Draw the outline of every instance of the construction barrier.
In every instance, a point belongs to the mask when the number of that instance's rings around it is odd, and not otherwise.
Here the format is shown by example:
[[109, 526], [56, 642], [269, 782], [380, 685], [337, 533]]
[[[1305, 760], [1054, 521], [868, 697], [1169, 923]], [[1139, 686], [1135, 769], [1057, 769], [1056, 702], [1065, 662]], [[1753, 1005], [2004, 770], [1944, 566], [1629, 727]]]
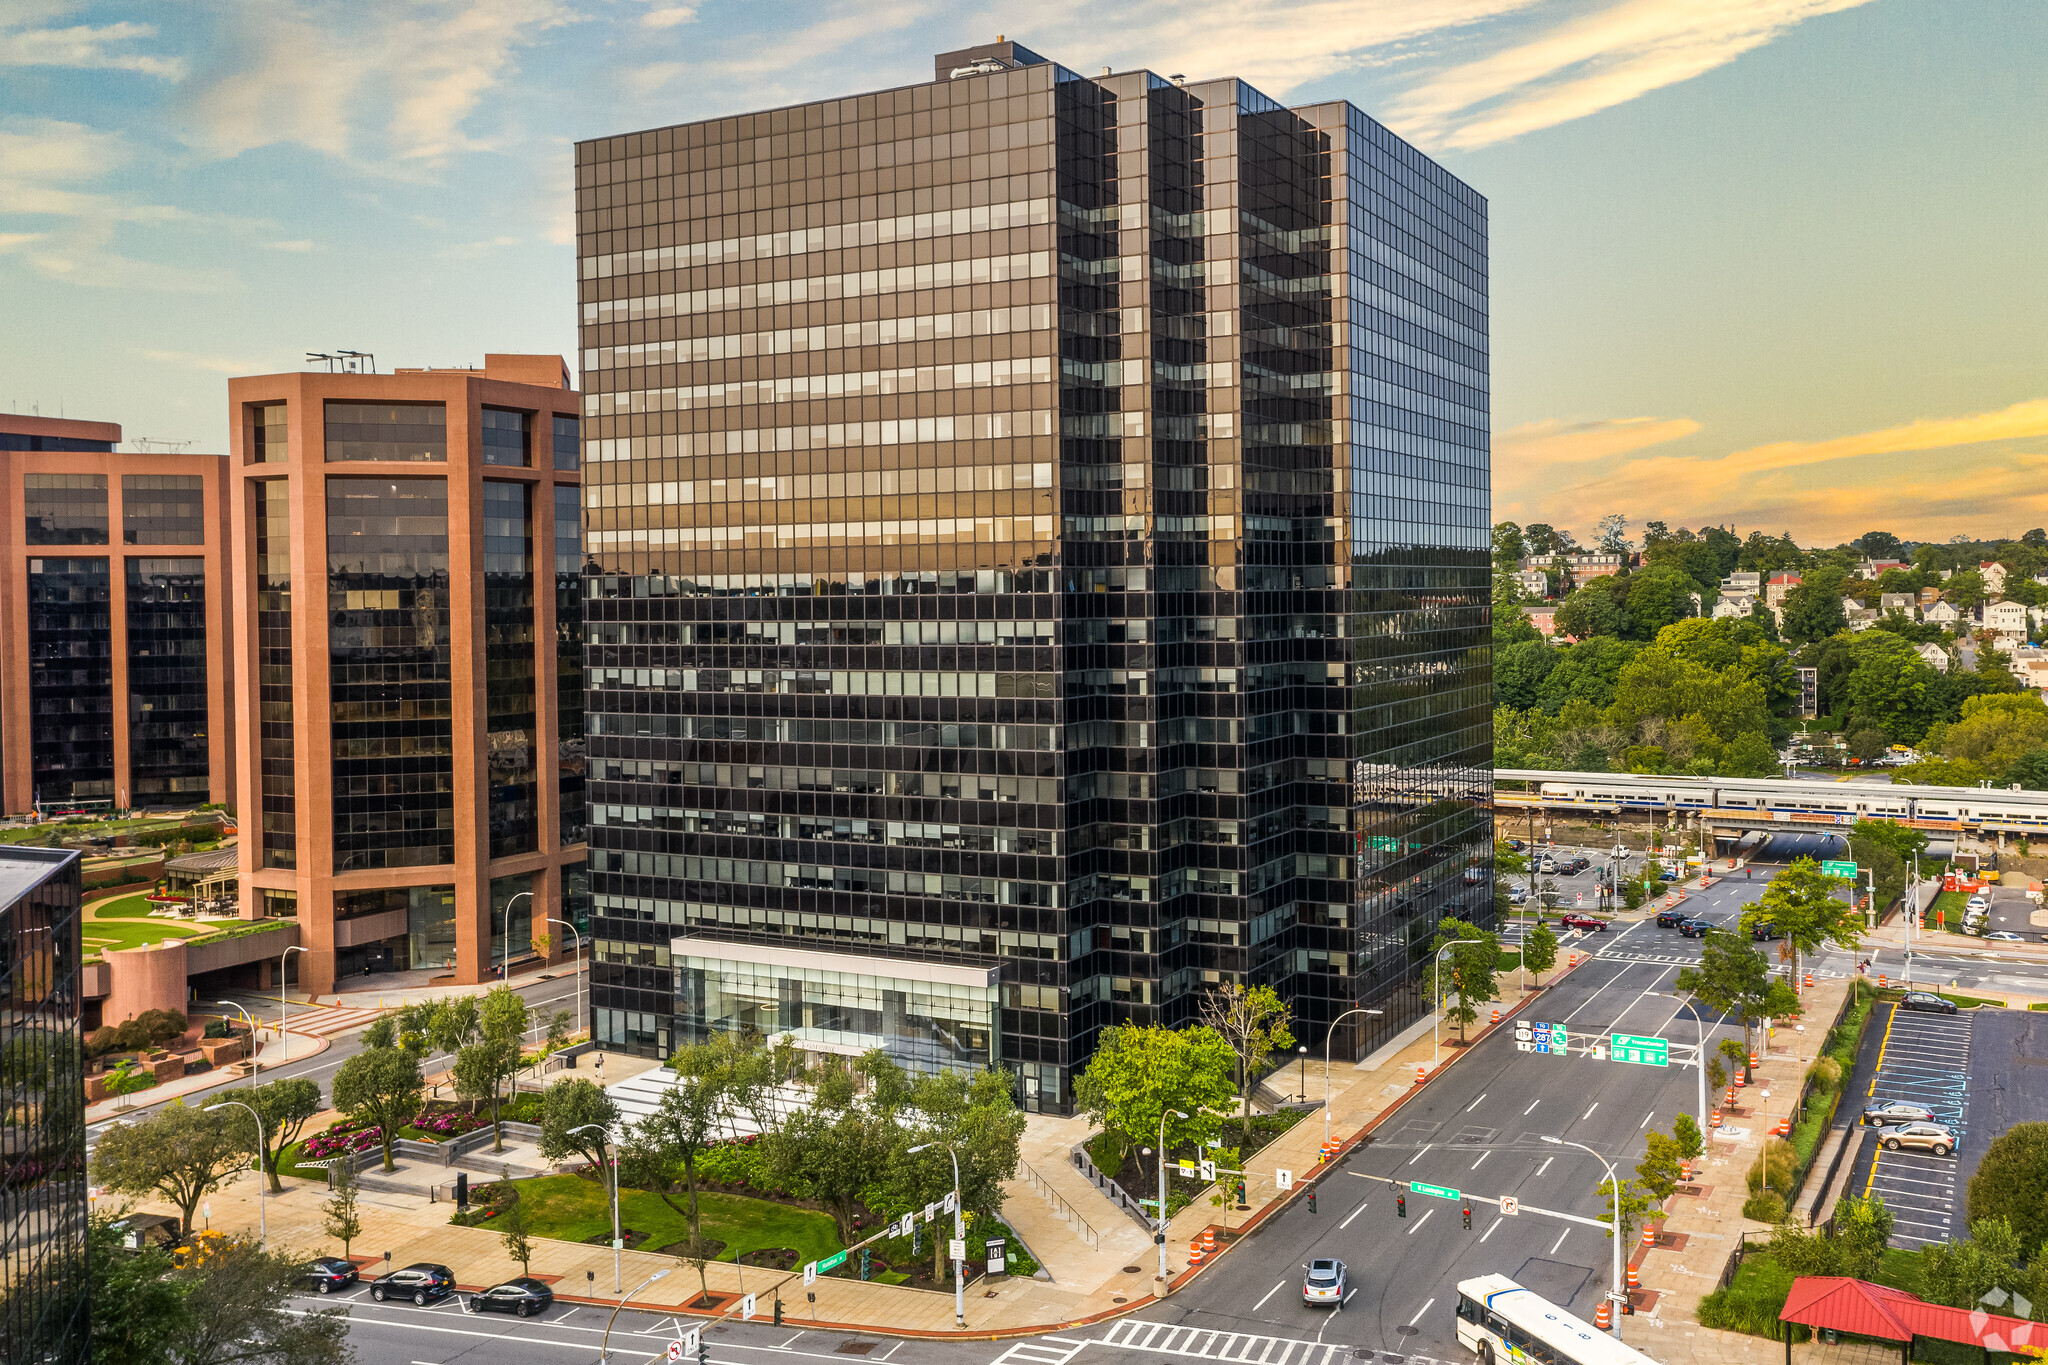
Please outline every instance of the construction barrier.
[[1690, 1182], [1691, 1178], [1691, 1164], [1689, 1159], [1681, 1159], [1679, 1164], [1680, 1178], [1682, 1182]]
[[1888, 988], [1888, 977], [1884, 974], [1880, 974], [1879, 980], [1880, 990]]
[[1792, 1128], [1791, 1119], [1787, 1117], [1779, 1122], [1776, 1128], [1776, 1135], [1781, 1138], [1789, 1138]]
[[1749, 1055], [1749, 1064], [1752, 1069], [1760, 1066], [1761, 1062], [1757, 1054], [1753, 1050]]
[[1501, 1021], [1501, 1012], [1496, 1006], [1491, 1013], [1491, 1024], [1498, 1025]]
[[1626, 1280], [1627, 1288], [1631, 1291], [1639, 1290], [1641, 1286], [1639, 1272], [1637, 1268], [1631, 1265], [1626, 1269]]
[[1812, 971], [1807, 971], [1804, 976], [1804, 987], [1807, 989], [1812, 989], [1814, 985], [1814, 979]]
[[1188, 1264], [1191, 1269], [1200, 1267], [1206, 1258], [1201, 1245], [1197, 1244], [1190, 1247], [1187, 1257]]
[[1656, 1235], [1654, 1229], [1646, 1224], [1641, 1233], [1641, 1246], [1646, 1249], [1654, 1247]]
[[1416, 1067], [1416, 1084], [1423, 1084], [1426, 1080], [1427, 1072], [1426, 1067], [1422, 1064], [1418, 1063]]
[[1722, 1125], [1722, 1120], [1720, 1108], [1716, 1107], [1711, 1112], [1709, 1123], [1710, 1129], [1719, 1129]]
[[1603, 1299], [1596, 1311], [1595, 1325], [1597, 1329], [1604, 1332], [1611, 1330], [1612, 1322], [1612, 1311], [1610, 1303]]

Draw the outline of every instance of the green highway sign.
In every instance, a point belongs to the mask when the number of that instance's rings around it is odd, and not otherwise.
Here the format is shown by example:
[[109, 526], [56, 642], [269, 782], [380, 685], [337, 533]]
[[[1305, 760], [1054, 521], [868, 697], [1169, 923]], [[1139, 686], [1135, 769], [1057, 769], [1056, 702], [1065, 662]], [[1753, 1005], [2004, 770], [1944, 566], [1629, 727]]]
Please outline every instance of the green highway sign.
[[1616, 1061], [1668, 1068], [1669, 1062], [1668, 1042], [1660, 1037], [1636, 1036], [1616, 1033], [1610, 1036], [1610, 1055]]
[[1821, 862], [1821, 869], [1826, 876], [1853, 879], [1858, 876], [1858, 866], [1855, 862], [1830, 860]]
[[1462, 1198], [1461, 1192], [1455, 1189], [1417, 1182], [1410, 1182], [1409, 1187], [1411, 1192], [1455, 1201]]
[[820, 1274], [827, 1273], [846, 1263], [848, 1256], [848, 1252], [843, 1250], [817, 1261], [818, 1269]]

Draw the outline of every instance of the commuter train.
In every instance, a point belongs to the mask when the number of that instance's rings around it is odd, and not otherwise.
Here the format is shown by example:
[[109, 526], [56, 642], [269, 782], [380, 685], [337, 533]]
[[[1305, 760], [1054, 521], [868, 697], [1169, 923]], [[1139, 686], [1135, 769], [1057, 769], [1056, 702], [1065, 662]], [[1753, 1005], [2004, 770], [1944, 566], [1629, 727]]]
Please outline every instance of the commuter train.
[[[2048, 792], [1794, 779], [1697, 778], [1651, 775], [1497, 769], [1495, 779], [1535, 783], [1544, 803], [1614, 811], [1621, 809], [1742, 812], [1814, 823], [1852, 824], [1862, 818], [1953, 824], [1992, 831], [2030, 832], [2048, 830]], [[1514, 804], [1515, 793], [1500, 793], [1504, 804]]]

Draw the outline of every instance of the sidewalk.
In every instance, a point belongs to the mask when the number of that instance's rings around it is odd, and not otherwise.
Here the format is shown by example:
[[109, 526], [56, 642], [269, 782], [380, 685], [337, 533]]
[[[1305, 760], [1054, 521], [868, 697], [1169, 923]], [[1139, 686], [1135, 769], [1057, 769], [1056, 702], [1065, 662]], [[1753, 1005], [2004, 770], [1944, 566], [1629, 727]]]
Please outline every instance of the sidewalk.
[[[220, 1068], [165, 1081], [148, 1089], [104, 1100], [87, 1106], [85, 1117], [88, 1124], [120, 1117], [140, 1106], [147, 1106], [230, 1085], [249, 1085], [249, 1078], [229, 1067]], [[287, 1063], [300, 1061], [319, 1055], [329, 1047], [329, 1039], [293, 1030], [289, 1039], [289, 1053], [285, 1052], [275, 1038], [263, 1044], [257, 1055], [258, 1070], [254, 1083], [263, 1084], [265, 1072]]]

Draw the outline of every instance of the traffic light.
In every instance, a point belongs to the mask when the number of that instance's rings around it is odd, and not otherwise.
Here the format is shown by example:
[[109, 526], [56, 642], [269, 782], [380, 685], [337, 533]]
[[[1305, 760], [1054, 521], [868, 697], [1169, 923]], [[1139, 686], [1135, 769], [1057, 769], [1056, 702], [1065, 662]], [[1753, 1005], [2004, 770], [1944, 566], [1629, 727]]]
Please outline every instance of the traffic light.
[[709, 1352], [708, 1343], [700, 1334], [697, 1347], [697, 1358], [699, 1365], [709, 1365]]
[[784, 1304], [778, 1295], [773, 1302], [773, 1325], [778, 1327], [783, 1325]]
[[870, 1280], [870, 1249], [863, 1247], [860, 1252], [860, 1280], [865, 1281]]
[[1406, 1211], [1405, 1194], [1397, 1194], [1397, 1216], [1403, 1219], [1407, 1218]]
[[1312, 1187], [1309, 1193], [1309, 1208], [1311, 1213], [1314, 1214], [1318, 1212], [1317, 1205], [1317, 1191]]
[[1470, 1204], [1463, 1205], [1463, 1225], [1465, 1230], [1470, 1230], [1472, 1226], [1472, 1212]]

